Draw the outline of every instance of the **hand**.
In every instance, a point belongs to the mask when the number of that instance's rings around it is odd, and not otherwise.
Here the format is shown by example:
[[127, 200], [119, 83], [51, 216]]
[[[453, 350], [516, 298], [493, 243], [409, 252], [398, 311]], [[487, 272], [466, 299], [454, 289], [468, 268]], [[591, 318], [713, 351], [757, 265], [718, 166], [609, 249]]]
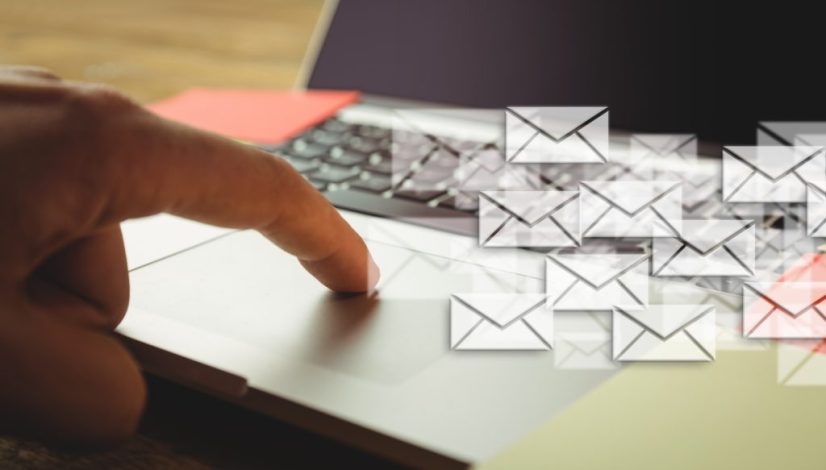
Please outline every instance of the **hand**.
[[296, 256], [304, 267], [325, 285], [337, 291], [363, 291], [373, 286], [379, 274], [363, 241], [319, 193], [283, 160], [246, 146], [158, 118], [116, 92], [97, 86], [64, 82], [48, 72], [35, 68], [0, 67], [0, 384], [0, 430], [54, 440], [94, 444], [127, 438], [135, 430], [145, 403], [145, 387], [138, 365], [111, 332], [124, 316], [130, 295], [120, 220], [166, 212], [221, 226], [256, 229], [277, 245]]

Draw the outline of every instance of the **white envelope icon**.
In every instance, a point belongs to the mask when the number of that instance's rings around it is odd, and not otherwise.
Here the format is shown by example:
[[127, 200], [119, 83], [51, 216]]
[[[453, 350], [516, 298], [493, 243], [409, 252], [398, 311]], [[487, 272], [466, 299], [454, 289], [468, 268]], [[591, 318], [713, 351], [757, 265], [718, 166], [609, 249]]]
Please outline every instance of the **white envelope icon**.
[[778, 383], [787, 386], [826, 386], [826, 340], [801, 340], [792, 342], [779, 342], [777, 349], [777, 363]]
[[782, 264], [788, 255], [784, 251], [785, 246], [784, 239], [784, 230], [780, 229], [761, 228], [755, 231], [755, 239], [756, 243], [755, 250], [755, 266], [760, 269], [772, 271], [777, 267]]
[[751, 338], [826, 338], [826, 283], [818, 282], [766, 282], [762, 283], [746, 282], [743, 289], [743, 327], [744, 335]]
[[610, 253], [588, 254], [579, 253], [565, 254], [548, 254], [546, 262], [546, 285], [547, 307], [557, 310], [610, 310], [616, 305], [642, 306], [647, 305], [649, 292], [648, 261], [649, 254], [626, 254]]
[[597, 370], [614, 369], [620, 366], [612, 360], [611, 335], [609, 331], [595, 332], [569, 332], [557, 336], [554, 361], [555, 367], [561, 369], [586, 370]]
[[766, 122], [759, 122], [757, 126], [756, 139], [757, 144], [761, 146], [766, 145], [778, 145], [793, 146], [798, 136], [804, 134], [826, 134], [826, 122], [808, 121], [770, 121]]
[[508, 189], [520, 190], [541, 188], [540, 172], [537, 165], [512, 165], [507, 163], [500, 148], [488, 145], [471, 152], [464, 152], [459, 155], [459, 163], [454, 173], [454, 188], [460, 191], [470, 191]]
[[681, 183], [674, 181], [588, 181], [580, 183], [580, 220], [582, 237], [609, 237], [613, 238], [628, 237], [671, 237], [679, 234], [682, 217]]
[[657, 164], [670, 163], [677, 161], [692, 163], [697, 160], [697, 137], [693, 134], [631, 134], [630, 148], [622, 163], [628, 165], [631, 169], [646, 168], [654, 168]]
[[800, 146], [791, 147], [785, 146], [736, 146], [723, 148], [723, 202], [806, 202], [806, 185], [813, 185], [826, 190], [826, 155], [822, 147]]
[[717, 350], [750, 351], [765, 351], [771, 347], [771, 340], [747, 338], [743, 336], [742, 329], [742, 308], [739, 308], [736, 312], [716, 310], [717, 326], [717, 334], [716, 338]]
[[745, 222], [733, 219], [720, 220], [708, 219], [706, 220], [682, 220], [681, 236], [670, 238], [656, 238], [653, 242], [652, 274], [656, 276], [735, 276], [748, 277], [754, 275], [755, 263], [755, 231], [753, 222]]
[[608, 162], [609, 146], [609, 115], [607, 107], [507, 107], [505, 113], [505, 125], [506, 133], [505, 152], [507, 161], [513, 163], [604, 163]]
[[579, 245], [579, 193], [575, 191], [486, 191], [479, 194], [479, 245], [490, 247], [571, 247]]
[[816, 252], [817, 243], [812, 239], [807, 237], [805, 232], [799, 229], [780, 229], [762, 228], [755, 231], [756, 243], [755, 265], [757, 269], [772, 271], [783, 272], [793, 263], [807, 254]]
[[812, 186], [807, 186], [807, 204], [806, 208], [807, 224], [807, 235], [811, 237], [826, 237], [826, 191]]
[[524, 293], [518, 294], [481, 294], [469, 293], [452, 295], [450, 301], [450, 328], [451, 348], [462, 350], [549, 350], [553, 348], [553, 311], [543, 308], [545, 295]]
[[682, 194], [684, 215], [699, 214], [703, 206], [706, 213], [710, 212], [711, 208], [721, 204], [720, 187], [720, 172], [699, 171], [695, 168], [690, 168], [690, 165], [676, 165], [669, 165], [667, 169], [658, 169], [655, 176], [661, 180], [677, 180], [682, 182]]
[[613, 311], [613, 343], [614, 359], [621, 361], [713, 361], [716, 353], [716, 335], [715, 308], [711, 305], [650, 305], [643, 309], [635, 309], [616, 307]]

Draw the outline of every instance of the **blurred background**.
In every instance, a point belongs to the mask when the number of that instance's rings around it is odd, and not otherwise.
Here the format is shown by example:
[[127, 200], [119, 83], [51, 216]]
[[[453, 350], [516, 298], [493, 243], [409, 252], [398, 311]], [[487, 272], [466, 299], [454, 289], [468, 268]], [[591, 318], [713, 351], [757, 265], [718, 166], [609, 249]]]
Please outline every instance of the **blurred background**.
[[194, 86], [287, 88], [293, 84], [322, 4], [322, 0], [70, 0], [2, 0], [0, 4], [0, 63], [37, 65], [49, 68], [66, 79], [100, 82], [115, 86], [143, 103], [154, 101]]
[[[142, 103], [156, 101], [192, 87], [292, 88], [323, 1], [319, 0], [1, 0], [0, 5], [0, 63], [44, 66], [68, 80], [100, 82], [116, 87]], [[148, 408], [138, 436], [115, 450], [95, 451], [59, 448], [12, 436], [0, 436], [0, 469], [98, 468], [289, 468], [328, 465], [333, 462], [369, 467], [387, 463], [306, 432], [150, 376]]]

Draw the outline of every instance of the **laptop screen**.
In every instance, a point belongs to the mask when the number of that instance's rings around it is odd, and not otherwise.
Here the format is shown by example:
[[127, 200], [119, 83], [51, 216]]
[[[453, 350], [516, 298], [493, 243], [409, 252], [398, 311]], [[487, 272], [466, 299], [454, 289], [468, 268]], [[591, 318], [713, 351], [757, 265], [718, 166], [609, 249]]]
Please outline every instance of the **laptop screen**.
[[730, 144], [754, 144], [756, 123], [761, 120], [826, 120], [825, 80], [817, 73], [822, 31], [820, 16], [789, 3], [742, 6], [709, 0], [693, 2], [566, 0], [393, 0], [340, 0], [308, 83], [309, 88], [358, 89], [371, 94], [472, 107], [501, 107], [511, 105], [609, 105], [612, 128], [645, 132], [697, 133], [702, 140]]

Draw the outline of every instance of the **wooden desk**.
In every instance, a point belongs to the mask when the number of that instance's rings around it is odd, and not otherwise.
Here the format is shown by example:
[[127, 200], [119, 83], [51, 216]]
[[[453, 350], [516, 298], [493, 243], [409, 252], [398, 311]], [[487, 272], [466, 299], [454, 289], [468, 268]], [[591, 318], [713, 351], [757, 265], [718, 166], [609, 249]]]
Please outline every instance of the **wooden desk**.
[[284, 88], [292, 86], [321, 5], [321, 0], [72, 0], [4, 0], [0, 5], [0, 63], [34, 64], [47, 67], [68, 79], [101, 82], [120, 88], [141, 102], [153, 101], [194, 86], [255, 87]]
[[[66, 79], [101, 82], [118, 87], [143, 103], [156, 100], [195, 86], [291, 88], [321, 6], [321, 0], [5, 0], [0, 3], [0, 62], [46, 66]], [[374, 458], [300, 430], [236, 408], [154, 378], [150, 382], [150, 402], [140, 435], [118, 450], [98, 453], [68, 453], [10, 437], [0, 437], [0, 467], [5, 468], [202, 468], [215, 467], [250, 468], [340, 465], [362, 468], [383, 463]]]

